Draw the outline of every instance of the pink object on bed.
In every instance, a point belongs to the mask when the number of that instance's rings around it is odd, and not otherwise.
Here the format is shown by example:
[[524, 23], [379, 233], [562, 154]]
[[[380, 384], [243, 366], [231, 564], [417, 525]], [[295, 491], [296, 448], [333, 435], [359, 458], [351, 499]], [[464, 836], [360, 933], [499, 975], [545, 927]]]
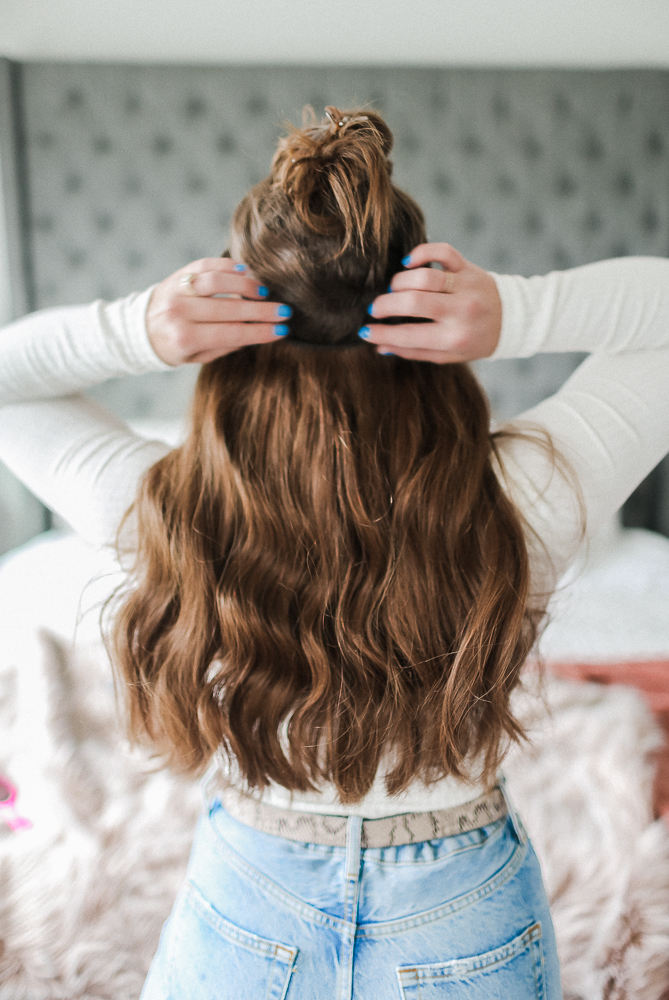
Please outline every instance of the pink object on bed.
[[6, 823], [10, 830], [16, 832], [22, 829], [30, 829], [32, 825], [31, 821], [19, 814], [16, 810], [17, 789], [9, 779], [0, 773], [0, 820]]
[[657, 766], [654, 787], [654, 805], [656, 816], [661, 816], [669, 826], [669, 659], [601, 663], [565, 662], [550, 662], [547, 667], [554, 675], [567, 679], [609, 684], [620, 684], [633, 687], [641, 693], [665, 733], [665, 742], [657, 754]]

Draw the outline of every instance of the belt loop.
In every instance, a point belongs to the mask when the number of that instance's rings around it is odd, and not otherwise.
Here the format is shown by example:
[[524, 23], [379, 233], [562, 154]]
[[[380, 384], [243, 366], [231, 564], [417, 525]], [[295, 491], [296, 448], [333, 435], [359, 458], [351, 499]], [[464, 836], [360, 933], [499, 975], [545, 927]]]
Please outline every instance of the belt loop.
[[346, 843], [346, 875], [347, 879], [358, 879], [360, 871], [361, 851], [362, 816], [349, 815], [347, 822]]
[[510, 795], [505, 776], [501, 773], [498, 778], [498, 784], [503, 794], [516, 836], [520, 844], [523, 845], [527, 842], [527, 835]]

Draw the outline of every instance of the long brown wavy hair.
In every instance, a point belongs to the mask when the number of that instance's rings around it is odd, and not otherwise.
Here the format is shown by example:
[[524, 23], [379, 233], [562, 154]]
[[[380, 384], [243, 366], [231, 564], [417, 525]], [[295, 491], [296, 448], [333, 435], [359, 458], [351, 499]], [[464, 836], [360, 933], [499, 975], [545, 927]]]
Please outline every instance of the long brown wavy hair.
[[493, 779], [508, 742], [523, 734], [509, 707], [509, 696], [535, 638], [540, 612], [531, 605], [527, 548], [519, 515], [495, 475], [496, 443], [485, 395], [467, 365], [422, 363], [380, 354], [356, 337], [370, 301], [385, 289], [405, 254], [427, 238], [420, 208], [391, 182], [391, 132], [377, 113], [329, 109], [332, 121], [309, 120], [280, 141], [269, 175], [244, 198], [233, 216], [231, 250], [294, 312], [290, 338], [243, 349], [202, 366], [194, 395], [188, 439], [147, 471], [132, 509], [139, 533], [135, 569], [112, 624], [112, 651], [129, 711], [129, 728], [184, 772], [199, 772], [218, 748], [230, 757], [251, 789], [274, 781], [291, 790], [309, 790], [332, 781], [343, 803], [354, 803], [367, 793], [381, 764], [390, 795], [414, 782], [456, 776]]

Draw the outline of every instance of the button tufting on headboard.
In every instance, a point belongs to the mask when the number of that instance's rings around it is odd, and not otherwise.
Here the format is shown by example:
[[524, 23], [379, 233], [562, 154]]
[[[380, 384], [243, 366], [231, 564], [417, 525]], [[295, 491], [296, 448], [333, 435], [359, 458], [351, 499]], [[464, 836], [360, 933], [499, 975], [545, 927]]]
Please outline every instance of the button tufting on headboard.
[[[115, 297], [154, 282], [195, 257], [219, 254], [226, 245], [230, 215], [241, 196], [266, 173], [284, 120], [298, 121], [303, 104], [370, 105], [384, 112], [396, 137], [394, 178], [424, 206], [431, 239], [450, 241], [474, 261], [491, 269], [531, 274], [622, 254], [667, 255], [669, 244], [669, 73], [652, 71], [452, 70], [385, 67], [214, 67], [48, 64], [30, 63], [20, 68], [29, 198], [28, 236], [34, 279], [34, 307]], [[574, 366], [574, 358], [538, 358], [524, 365], [505, 363], [480, 369], [496, 409], [503, 414], [515, 412], [554, 390]], [[126, 415], [164, 411], [164, 377], [102, 388], [97, 393]], [[168, 394], [173, 412], [182, 410], [190, 377], [181, 376], [184, 390]]]
[[266, 172], [283, 120], [298, 120], [303, 103], [369, 103], [383, 109], [396, 134], [395, 176], [425, 207], [431, 238], [448, 240], [483, 265], [531, 274], [622, 253], [665, 254], [669, 247], [668, 177], [669, 97], [668, 75], [661, 72], [474, 71], [387, 68], [155, 67], [28, 64], [23, 71], [36, 297], [36, 306], [84, 300], [101, 292], [120, 294], [162, 277], [194, 254], [219, 254], [226, 242], [225, 230], [236, 201]]

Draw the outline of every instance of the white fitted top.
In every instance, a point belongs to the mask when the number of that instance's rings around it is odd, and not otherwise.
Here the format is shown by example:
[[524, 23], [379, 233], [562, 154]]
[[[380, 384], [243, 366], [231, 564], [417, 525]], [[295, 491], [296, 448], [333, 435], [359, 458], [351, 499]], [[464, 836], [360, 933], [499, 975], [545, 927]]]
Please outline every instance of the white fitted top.
[[[669, 450], [669, 259], [627, 257], [534, 278], [495, 275], [503, 306], [502, 333], [494, 358], [526, 357], [543, 352], [583, 351], [592, 353], [557, 393], [511, 423], [545, 428], [577, 476], [581, 498], [543, 450], [522, 439], [502, 441], [500, 480], [526, 519], [533, 585], [542, 592], [551, 588], [578, 553], [585, 518], [585, 539], [615, 512], [640, 481]], [[83, 390], [110, 377], [170, 369], [155, 354], [148, 339], [144, 320], [151, 289], [115, 302], [45, 310], [22, 318], [0, 332], [0, 457], [29, 488], [88, 541], [99, 546], [113, 545], [121, 518], [132, 502], [142, 474], [170, 449], [165, 443], [140, 438], [121, 420], [82, 394]], [[332, 785], [313, 793], [291, 793], [277, 785], [264, 791], [262, 800], [287, 808], [326, 813], [356, 813], [369, 817], [451, 807], [479, 796], [482, 786], [448, 777], [427, 787], [417, 780], [402, 796], [388, 797], [381, 772], [368, 796], [353, 807], [340, 805]], [[132, 521], [123, 544], [132, 547]]]

